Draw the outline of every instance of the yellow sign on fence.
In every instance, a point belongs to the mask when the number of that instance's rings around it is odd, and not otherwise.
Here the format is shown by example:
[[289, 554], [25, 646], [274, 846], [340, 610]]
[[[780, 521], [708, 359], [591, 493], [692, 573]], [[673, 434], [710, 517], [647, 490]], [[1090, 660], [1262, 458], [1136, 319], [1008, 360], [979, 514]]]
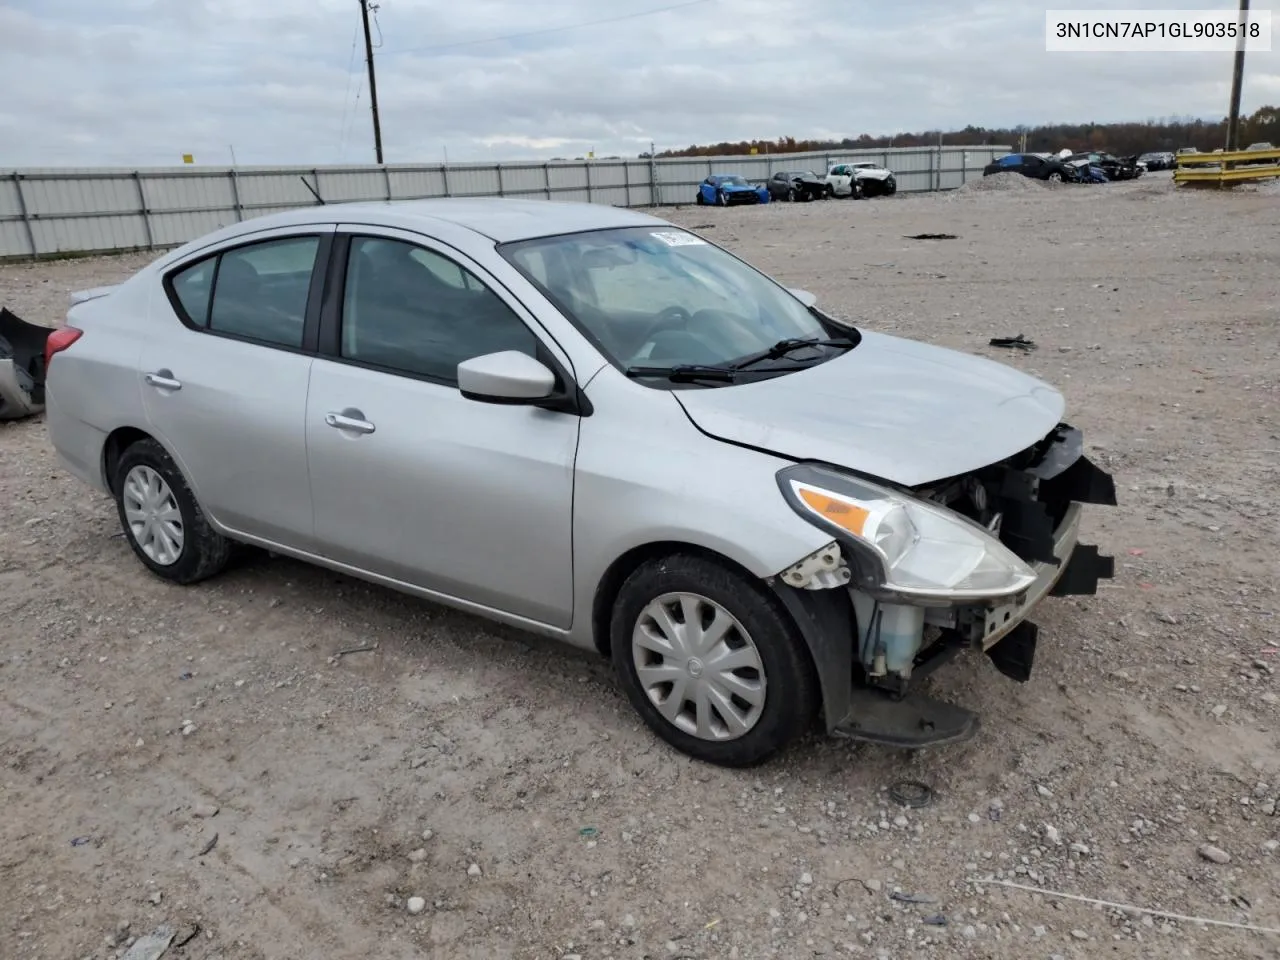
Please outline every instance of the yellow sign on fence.
[[192, 154], [182, 154], [182, 162], [185, 164], [194, 164], [194, 159]]

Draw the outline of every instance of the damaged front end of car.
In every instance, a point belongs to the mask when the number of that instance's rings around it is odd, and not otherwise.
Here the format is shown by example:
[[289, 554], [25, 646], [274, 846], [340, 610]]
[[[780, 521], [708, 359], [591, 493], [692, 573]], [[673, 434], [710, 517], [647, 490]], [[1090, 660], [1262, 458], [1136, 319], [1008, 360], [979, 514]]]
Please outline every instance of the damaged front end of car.
[[821, 464], [801, 462], [780, 471], [777, 482], [795, 511], [833, 534], [832, 543], [778, 574], [779, 592], [805, 636], [819, 671], [828, 730], [836, 735], [910, 748], [962, 741], [976, 734], [979, 718], [969, 710], [928, 697], [919, 690], [918, 682], [966, 648], [984, 652], [1001, 673], [1021, 683], [1030, 677], [1039, 630], [1027, 617], [1046, 596], [1094, 595], [1099, 581], [1113, 577], [1113, 560], [1078, 539], [1083, 504], [1116, 505], [1115, 482], [1084, 454], [1081, 431], [1062, 423], [1040, 442], [1012, 457], [968, 473], [908, 490], [891, 488]]
[[0, 308], [0, 420], [19, 419], [37, 414], [44, 409], [44, 353], [49, 329], [22, 320], [6, 308]]

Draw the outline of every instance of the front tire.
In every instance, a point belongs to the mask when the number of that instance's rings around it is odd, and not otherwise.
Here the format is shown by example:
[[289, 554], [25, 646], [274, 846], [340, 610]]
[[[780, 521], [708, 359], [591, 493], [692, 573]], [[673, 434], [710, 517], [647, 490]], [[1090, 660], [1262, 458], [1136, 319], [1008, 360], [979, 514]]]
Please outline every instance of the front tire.
[[701, 761], [728, 767], [745, 767], [762, 763], [801, 733], [813, 719], [818, 699], [816, 676], [802, 639], [787, 613], [762, 585], [718, 562], [690, 555], [678, 555], [645, 563], [626, 579], [615, 603], [610, 627], [613, 665], [630, 702], [652, 731], [677, 749]]
[[126, 449], [116, 466], [113, 483], [118, 514], [126, 538], [135, 554], [152, 573], [173, 583], [190, 584], [214, 576], [226, 567], [232, 552], [232, 543], [214, 530], [197, 502], [184, 477], [166, 450], [152, 438], [136, 441]]

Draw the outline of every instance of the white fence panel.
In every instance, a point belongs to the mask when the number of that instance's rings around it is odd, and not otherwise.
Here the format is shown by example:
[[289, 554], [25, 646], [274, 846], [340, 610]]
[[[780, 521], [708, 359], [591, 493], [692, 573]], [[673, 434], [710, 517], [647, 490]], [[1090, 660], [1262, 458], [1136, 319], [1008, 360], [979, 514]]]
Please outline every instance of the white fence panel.
[[698, 183], [711, 173], [735, 173], [762, 183], [776, 170], [811, 169], [823, 174], [833, 162], [871, 160], [896, 171], [900, 192], [952, 189], [981, 174], [982, 166], [1011, 149], [1003, 144], [820, 152], [729, 157], [377, 166], [284, 167], [56, 168], [0, 171], [0, 260], [172, 247], [229, 223], [317, 203], [313, 190], [326, 202], [472, 196], [514, 196], [626, 206], [655, 206], [693, 203]]

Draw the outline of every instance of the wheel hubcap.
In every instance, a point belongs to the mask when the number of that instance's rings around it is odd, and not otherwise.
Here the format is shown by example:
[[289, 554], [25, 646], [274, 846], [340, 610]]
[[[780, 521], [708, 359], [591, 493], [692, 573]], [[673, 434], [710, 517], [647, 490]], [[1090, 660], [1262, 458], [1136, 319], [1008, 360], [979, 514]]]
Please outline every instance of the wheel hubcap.
[[765, 675], [760, 655], [746, 630], [725, 608], [703, 596], [689, 593], [670, 593], [656, 598], [641, 611], [633, 632], [633, 660], [641, 686], [652, 703], [669, 722], [682, 731], [703, 740], [722, 741], [742, 737], [757, 724], [765, 703]]
[[179, 507], [172, 491], [158, 472], [144, 464], [131, 469], [126, 477], [122, 493], [126, 522], [131, 536], [146, 556], [159, 565], [167, 566], [176, 562], [181, 555], [184, 542], [184, 527]]

